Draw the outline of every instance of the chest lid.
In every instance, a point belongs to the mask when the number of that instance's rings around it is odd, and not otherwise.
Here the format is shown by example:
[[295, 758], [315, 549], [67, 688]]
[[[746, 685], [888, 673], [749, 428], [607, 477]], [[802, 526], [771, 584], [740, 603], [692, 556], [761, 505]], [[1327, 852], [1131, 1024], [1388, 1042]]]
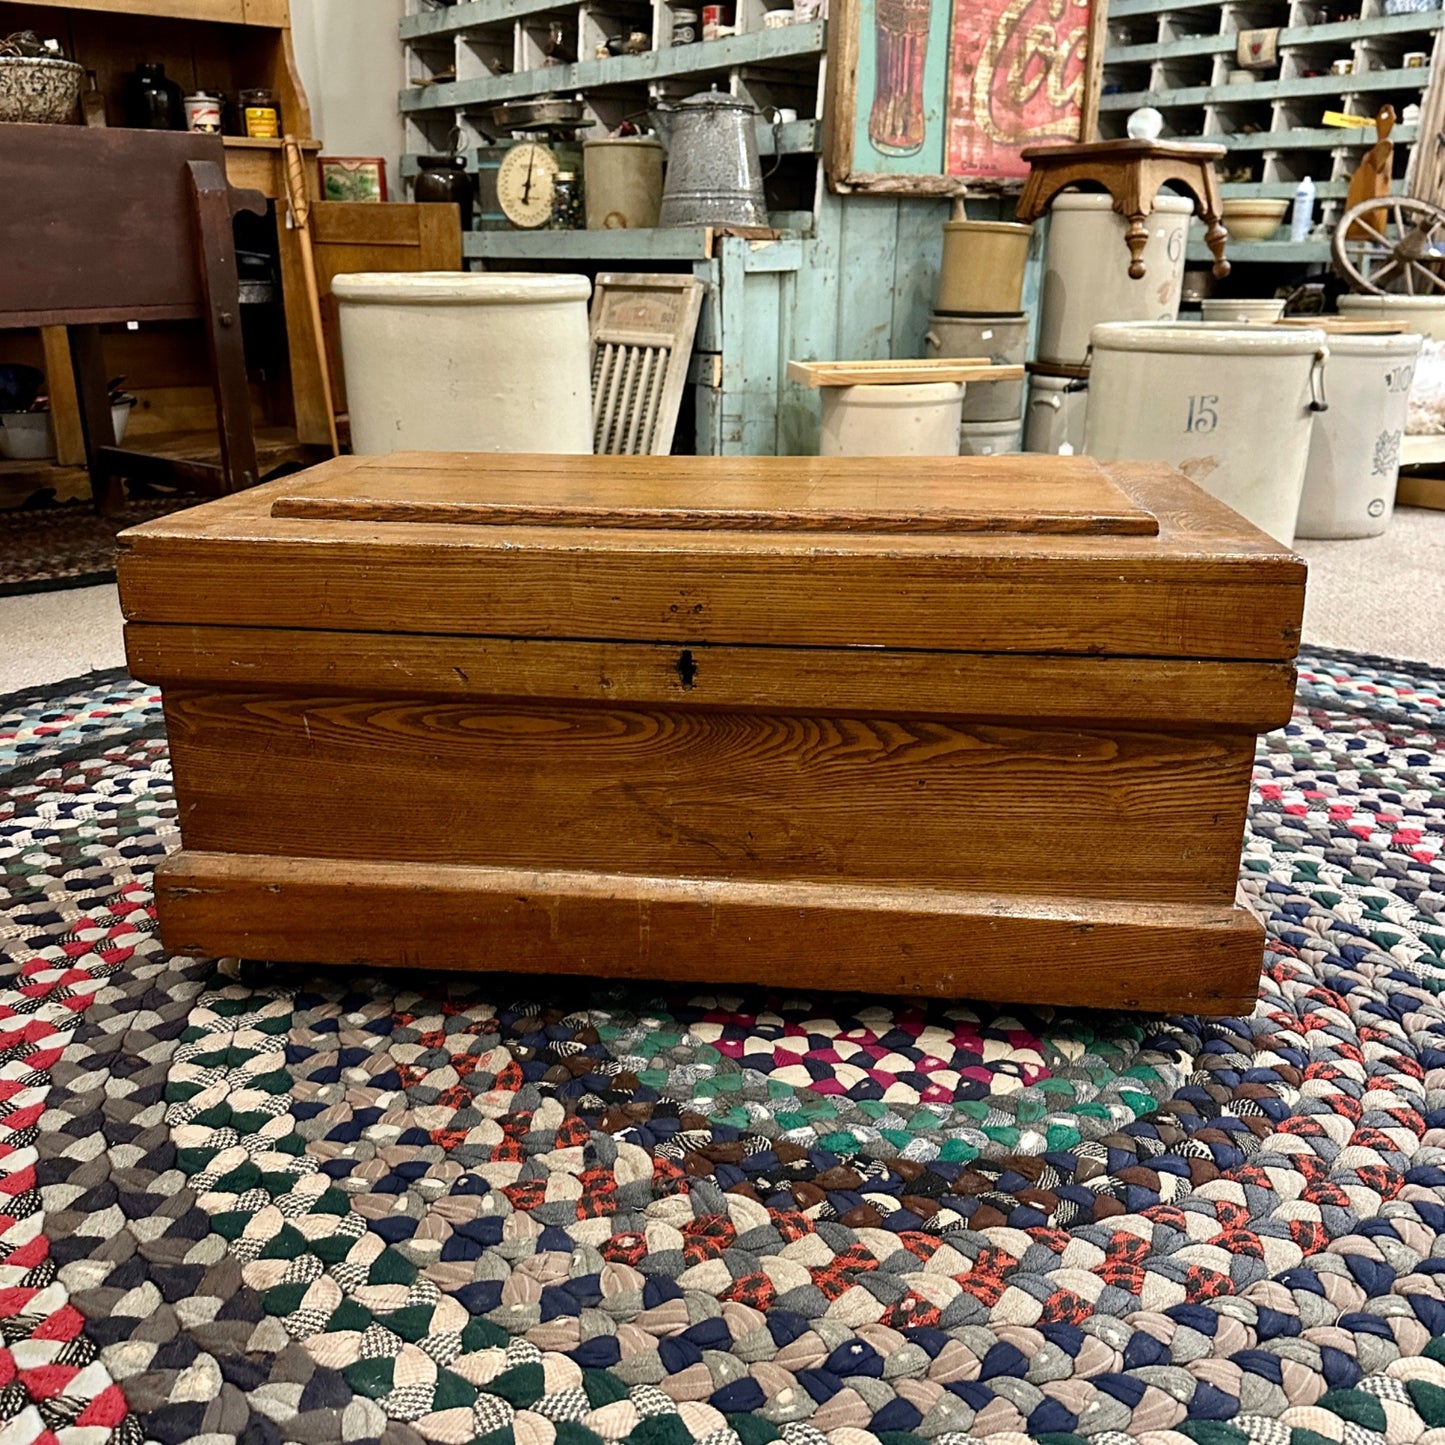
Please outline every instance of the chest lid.
[[793, 459], [787, 467], [757, 464], [764, 459], [721, 459], [700, 469], [696, 459], [583, 458], [512, 457], [499, 467], [380, 467], [373, 463], [348, 472], [322, 469], [272, 501], [270, 516], [342, 522], [440, 524], [456, 526], [602, 528], [635, 531], [738, 531], [764, 533], [846, 533], [857, 537], [906, 535], [1158, 535], [1158, 520], [1089, 458], [1059, 458], [1059, 465], [1040, 472], [1034, 459], [1006, 457], [1001, 466], [973, 470], [961, 483], [952, 464], [913, 458], [905, 471], [881, 459]]
[[918, 458], [705, 458], [401, 454], [342, 459], [124, 533], [121, 572], [123, 606], [132, 621], [477, 635], [1188, 657], [1288, 657], [1294, 653], [1303, 595], [1303, 563], [1169, 469], [1152, 463], [1101, 464], [1084, 457]]

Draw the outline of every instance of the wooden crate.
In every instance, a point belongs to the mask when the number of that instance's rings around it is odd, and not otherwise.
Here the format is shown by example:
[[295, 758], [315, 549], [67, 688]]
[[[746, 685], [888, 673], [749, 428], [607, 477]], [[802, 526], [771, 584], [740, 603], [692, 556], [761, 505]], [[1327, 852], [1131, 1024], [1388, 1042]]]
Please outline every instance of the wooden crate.
[[163, 686], [184, 846], [158, 873], [158, 912], [169, 949], [307, 962], [428, 965], [853, 988], [1018, 1001], [1233, 1013], [1252, 1004], [1263, 932], [1233, 901], [1255, 736], [1289, 717], [1304, 586], [1304, 564], [1166, 467], [1075, 458], [869, 459], [401, 455], [343, 460], [127, 532], [119, 568], [131, 671]]

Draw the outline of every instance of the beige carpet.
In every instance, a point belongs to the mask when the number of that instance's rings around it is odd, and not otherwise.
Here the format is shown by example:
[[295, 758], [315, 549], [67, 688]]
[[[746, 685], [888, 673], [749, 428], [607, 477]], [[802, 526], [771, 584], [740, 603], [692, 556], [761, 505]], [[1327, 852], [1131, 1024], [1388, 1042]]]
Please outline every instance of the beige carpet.
[[[1299, 549], [1311, 565], [1304, 635], [1308, 643], [1445, 665], [1445, 512], [1400, 508], [1389, 530], [1380, 538], [1341, 542], [1300, 542]], [[0, 694], [124, 662], [120, 616], [114, 585], [0, 599]]]
[[1297, 548], [1309, 564], [1310, 573], [1303, 636], [1308, 643], [1445, 666], [1445, 512], [1402, 507], [1395, 512], [1390, 528], [1378, 538], [1344, 541], [1298, 541]]
[[124, 663], [121, 616], [115, 584], [0, 598], [0, 694]]

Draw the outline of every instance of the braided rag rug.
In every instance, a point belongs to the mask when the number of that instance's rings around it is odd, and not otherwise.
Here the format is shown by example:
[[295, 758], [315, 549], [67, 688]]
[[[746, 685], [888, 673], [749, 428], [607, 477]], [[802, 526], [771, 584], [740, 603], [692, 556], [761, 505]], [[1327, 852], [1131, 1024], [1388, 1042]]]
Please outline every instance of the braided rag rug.
[[1445, 677], [1379, 658], [1307, 655], [1294, 723], [1262, 741], [1241, 879], [1271, 933], [1258, 1006], [1250, 1017], [1211, 1021], [906, 1003], [829, 995], [762, 997], [507, 979], [301, 973], [252, 988], [232, 963], [168, 959], [152, 931], [150, 869], [177, 840], [161, 716], [154, 691], [112, 674], [0, 701], [0, 1117], [0, 1445], [368, 1441], [500, 1445], [965, 1445], [974, 1440], [1204, 1445], [1445, 1442]]

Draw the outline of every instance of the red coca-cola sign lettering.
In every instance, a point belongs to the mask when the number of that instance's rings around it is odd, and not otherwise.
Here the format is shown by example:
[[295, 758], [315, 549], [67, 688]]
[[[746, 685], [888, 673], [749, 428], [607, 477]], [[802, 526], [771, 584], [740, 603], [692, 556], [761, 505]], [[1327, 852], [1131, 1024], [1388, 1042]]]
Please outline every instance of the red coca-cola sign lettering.
[[1079, 140], [1091, 10], [1086, 0], [982, 0], [976, 4], [955, 6], [953, 22], [948, 172], [956, 176], [1014, 178], [1025, 176], [1029, 168], [1018, 154], [1026, 146]]

